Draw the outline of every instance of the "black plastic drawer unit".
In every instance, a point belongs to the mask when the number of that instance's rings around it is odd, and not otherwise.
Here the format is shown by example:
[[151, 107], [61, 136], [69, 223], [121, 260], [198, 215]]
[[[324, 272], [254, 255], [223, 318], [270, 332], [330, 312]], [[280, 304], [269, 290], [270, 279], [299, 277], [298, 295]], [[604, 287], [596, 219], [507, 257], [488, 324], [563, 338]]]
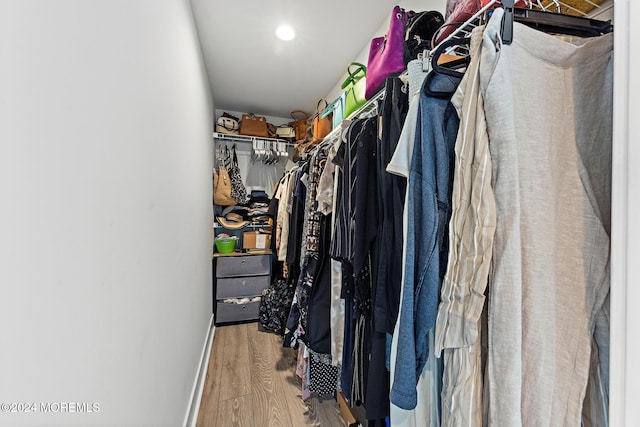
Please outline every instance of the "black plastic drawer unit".
[[215, 324], [250, 321], [258, 320], [261, 292], [269, 286], [271, 274], [271, 254], [257, 254], [255, 255], [218, 255], [214, 257], [214, 296]]

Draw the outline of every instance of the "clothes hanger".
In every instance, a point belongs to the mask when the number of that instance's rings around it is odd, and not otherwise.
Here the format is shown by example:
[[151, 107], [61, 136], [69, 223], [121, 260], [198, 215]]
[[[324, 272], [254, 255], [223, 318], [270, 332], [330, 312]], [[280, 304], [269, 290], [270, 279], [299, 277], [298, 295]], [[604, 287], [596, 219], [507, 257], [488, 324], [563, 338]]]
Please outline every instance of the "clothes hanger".
[[[503, 0], [502, 5], [505, 11], [503, 22], [502, 40], [504, 44], [510, 44], [513, 39], [513, 20], [545, 32], [550, 32], [583, 37], [596, 37], [613, 31], [613, 25], [608, 21], [603, 21], [587, 18], [557, 13], [528, 9], [514, 8], [514, 0]], [[560, 3], [556, 0], [553, 2], [559, 10]]]
[[272, 141], [270, 145], [271, 158], [271, 162], [269, 164], [274, 165], [272, 164], [277, 164], [280, 162], [280, 158], [279, 154], [277, 150], [276, 144], [277, 143]]
[[511, 44], [513, 37], [514, 6], [514, 0], [502, 0], [502, 6], [504, 10], [504, 15], [502, 25], [502, 42], [505, 44]]
[[431, 67], [433, 71], [427, 75], [423, 84], [423, 89], [428, 96], [443, 99], [450, 99], [454, 92], [446, 91], [435, 91], [431, 89], [431, 83], [436, 74], [445, 75], [461, 79], [464, 75], [464, 73], [456, 70], [469, 66], [470, 58], [468, 55], [457, 58], [444, 63], [441, 62], [442, 55], [445, 55], [445, 51], [454, 47], [463, 46], [469, 46], [471, 39], [470, 37], [464, 37], [462, 38], [453, 38], [443, 41], [435, 50], [431, 58]]
[[469, 36], [462, 38], [453, 38], [445, 41], [438, 46], [431, 57], [431, 69], [437, 73], [447, 75], [458, 78], [462, 78], [465, 74], [455, 70], [468, 66], [470, 59], [468, 56], [461, 57], [444, 63], [441, 63], [440, 59], [447, 49], [458, 46], [468, 46], [471, 40]]

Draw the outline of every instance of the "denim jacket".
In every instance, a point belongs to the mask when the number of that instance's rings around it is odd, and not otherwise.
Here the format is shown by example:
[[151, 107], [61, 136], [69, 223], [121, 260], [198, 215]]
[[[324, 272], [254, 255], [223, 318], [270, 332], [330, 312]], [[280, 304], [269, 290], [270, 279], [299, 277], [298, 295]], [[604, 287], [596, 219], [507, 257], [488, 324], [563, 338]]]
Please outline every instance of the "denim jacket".
[[416, 385], [428, 358], [428, 332], [435, 325], [441, 283], [445, 273], [448, 253], [448, 224], [451, 214], [451, 194], [453, 179], [454, 148], [459, 124], [457, 113], [450, 101], [450, 94], [439, 97], [428, 96], [425, 92], [426, 87], [435, 92], [453, 94], [461, 79], [435, 74], [426, 79], [421, 93], [415, 142], [409, 180], [408, 203], [408, 224], [403, 292], [399, 321], [395, 375], [390, 397], [394, 405], [407, 410], [414, 409], [417, 403]]

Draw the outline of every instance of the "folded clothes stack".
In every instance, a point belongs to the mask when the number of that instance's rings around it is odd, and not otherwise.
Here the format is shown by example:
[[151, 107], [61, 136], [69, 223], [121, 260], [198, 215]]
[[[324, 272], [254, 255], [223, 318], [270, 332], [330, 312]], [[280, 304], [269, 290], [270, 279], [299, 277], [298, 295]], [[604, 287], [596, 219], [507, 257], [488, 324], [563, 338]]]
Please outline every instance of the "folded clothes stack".
[[224, 207], [216, 210], [217, 220], [219, 224], [228, 229], [236, 230], [245, 227], [250, 222], [254, 224], [262, 224], [267, 228], [269, 227], [268, 222], [272, 218], [272, 214], [269, 210], [271, 200], [266, 192], [253, 190], [247, 203]]

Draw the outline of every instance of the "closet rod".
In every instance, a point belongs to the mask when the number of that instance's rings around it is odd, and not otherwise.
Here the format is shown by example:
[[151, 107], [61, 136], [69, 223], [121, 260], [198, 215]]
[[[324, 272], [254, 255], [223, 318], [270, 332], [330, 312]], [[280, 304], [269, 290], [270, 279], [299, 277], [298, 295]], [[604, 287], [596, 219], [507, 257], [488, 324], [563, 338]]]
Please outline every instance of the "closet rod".
[[[377, 102], [384, 98], [384, 88], [383, 88], [357, 110], [352, 113], [346, 118], [343, 120], [353, 120], [364, 116], [372, 113], [377, 110]], [[338, 125], [336, 128], [332, 129], [332, 131], [323, 138], [323, 141], [331, 139], [339, 132], [342, 130], [342, 126]]]
[[[500, 0], [492, 0], [484, 6], [477, 12], [463, 23], [459, 26], [436, 46], [430, 51], [433, 52], [440, 47], [446, 42], [452, 39], [461, 37], [465, 37], [470, 35], [472, 29], [478, 26], [485, 13], [486, 12], [494, 7]], [[430, 58], [425, 58], [423, 59], [427, 60]]]
[[297, 144], [294, 142], [290, 142], [286, 140], [274, 138], [267, 138], [259, 137], [244, 135], [234, 135], [215, 132], [213, 134], [213, 138], [218, 140], [238, 142], [252, 143], [258, 141], [273, 143], [284, 144], [288, 146], [294, 146]]
[[372, 113], [373, 111], [377, 109], [377, 102], [384, 97], [384, 88], [379, 91], [361, 107], [350, 115], [347, 119], [352, 119], [354, 118], [363, 116], [363, 115]]
[[[431, 51], [429, 56], [446, 42], [452, 39], [467, 37], [470, 35], [472, 29], [481, 24], [486, 12], [501, 5], [500, 0], [491, 0], [476, 13], [459, 26], [436, 46]], [[532, 14], [538, 12], [540, 6], [544, 12], [555, 2], [544, 2], [548, 4], [539, 6], [531, 0], [524, 0], [528, 8], [518, 12], [519, 14], [526, 13], [526, 10], [531, 10]], [[587, 13], [572, 6], [567, 4], [563, 1], [557, 0], [559, 4], [567, 9], [572, 10], [585, 16], [589, 16]], [[506, 4], [510, 9], [514, 10], [514, 6], [517, 1], [511, 0], [507, 0], [501, 4]], [[553, 13], [556, 15], [561, 15], [562, 18], [558, 17], [555, 19], [570, 19], [576, 17]], [[606, 10], [599, 5], [595, 5], [596, 13], [600, 10]], [[445, 53], [455, 54], [454, 50], [446, 49]], [[590, 5], [594, 5], [594, 3], [588, 0], [581, 0]], [[430, 58], [424, 58], [425, 61], [432, 59]], [[599, 28], [598, 24], [593, 25]], [[603, 26], [606, 23], [602, 22]]]

